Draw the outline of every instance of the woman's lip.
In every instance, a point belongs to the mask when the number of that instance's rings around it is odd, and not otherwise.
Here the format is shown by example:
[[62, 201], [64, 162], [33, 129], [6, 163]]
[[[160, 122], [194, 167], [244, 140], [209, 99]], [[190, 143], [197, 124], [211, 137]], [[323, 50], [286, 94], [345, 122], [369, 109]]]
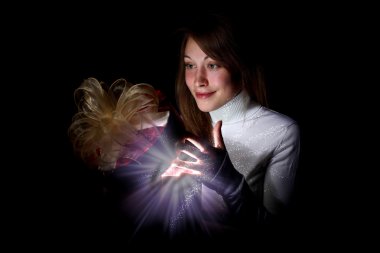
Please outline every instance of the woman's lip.
[[216, 92], [210, 92], [204, 93], [206, 92], [197, 92], [195, 93], [197, 98], [200, 99], [204, 99], [208, 98], [214, 94]]

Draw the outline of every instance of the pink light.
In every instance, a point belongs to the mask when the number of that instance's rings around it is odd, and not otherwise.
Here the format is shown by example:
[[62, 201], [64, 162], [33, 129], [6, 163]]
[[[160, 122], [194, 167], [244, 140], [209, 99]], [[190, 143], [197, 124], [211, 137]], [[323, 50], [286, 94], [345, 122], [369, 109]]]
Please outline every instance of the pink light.
[[183, 174], [197, 175], [201, 175], [201, 172], [200, 172], [196, 170], [189, 169], [181, 167], [177, 167], [174, 163], [174, 166], [173, 164], [160, 176], [163, 177], [178, 177], [182, 175]]

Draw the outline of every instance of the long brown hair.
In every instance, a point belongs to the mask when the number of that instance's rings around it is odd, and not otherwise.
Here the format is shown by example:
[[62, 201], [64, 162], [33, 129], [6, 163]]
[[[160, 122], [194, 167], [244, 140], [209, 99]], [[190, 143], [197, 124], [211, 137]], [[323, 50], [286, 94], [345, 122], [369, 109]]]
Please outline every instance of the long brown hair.
[[235, 32], [231, 19], [221, 15], [215, 14], [211, 14], [198, 19], [179, 30], [182, 36], [179, 58], [179, 68], [177, 73], [175, 90], [176, 94], [177, 104], [185, 125], [187, 131], [197, 136], [211, 140], [211, 118], [209, 113], [203, 112], [198, 109], [196, 102], [189, 90], [185, 81], [185, 74], [184, 53], [187, 42], [189, 38], [193, 38], [200, 47], [208, 56], [221, 63], [230, 73], [234, 84], [239, 85], [248, 92], [251, 98], [262, 105], [267, 106], [267, 99], [263, 73], [261, 68], [256, 64], [247, 64], [253, 60], [248, 59]]

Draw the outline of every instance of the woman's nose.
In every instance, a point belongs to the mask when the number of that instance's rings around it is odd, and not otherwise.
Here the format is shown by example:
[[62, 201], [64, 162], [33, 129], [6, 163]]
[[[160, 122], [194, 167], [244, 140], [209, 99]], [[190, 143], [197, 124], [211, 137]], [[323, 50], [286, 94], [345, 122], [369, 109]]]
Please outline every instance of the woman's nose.
[[205, 69], [203, 68], [199, 68], [197, 71], [196, 76], [195, 83], [197, 87], [199, 87], [208, 86], [208, 82], [207, 77], [205, 71]]

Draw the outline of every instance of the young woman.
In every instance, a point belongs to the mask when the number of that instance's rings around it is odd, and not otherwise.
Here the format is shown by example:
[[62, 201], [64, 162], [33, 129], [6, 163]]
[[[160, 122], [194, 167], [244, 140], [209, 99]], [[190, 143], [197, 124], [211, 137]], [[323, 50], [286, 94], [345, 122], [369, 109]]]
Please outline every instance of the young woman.
[[183, 38], [180, 50], [179, 68], [176, 83], [176, 96], [179, 110], [187, 131], [193, 135], [183, 139], [182, 144], [178, 146], [178, 155], [173, 164], [178, 167], [191, 169], [201, 172], [202, 190], [202, 207], [205, 211], [203, 218], [211, 227], [241, 224], [273, 224], [281, 219], [287, 211], [292, 198], [300, 150], [300, 136], [298, 124], [292, 118], [267, 108], [266, 94], [263, 79], [258, 67], [251, 64], [254, 59], [249, 59], [245, 53], [232, 24], [227, 18], [216, 15], [208, 15], [198, 19], [181, 30]]

